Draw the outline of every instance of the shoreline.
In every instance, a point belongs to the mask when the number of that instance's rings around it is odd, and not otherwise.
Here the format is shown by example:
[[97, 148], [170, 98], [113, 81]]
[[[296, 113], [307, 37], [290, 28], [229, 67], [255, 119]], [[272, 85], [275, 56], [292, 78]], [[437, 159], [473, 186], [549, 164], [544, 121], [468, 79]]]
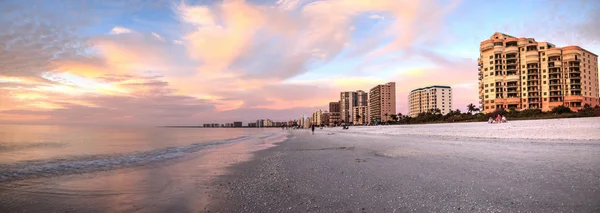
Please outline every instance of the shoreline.
[[274, 143], [287, 139], [287, 134], [282, 132], [273, 132], [275, 134], [257, 135], [249, 139], [210, 147], [191, 153], [184, 157], [143, 165], [100, 171], [33, 178], [0, 183], [0, 212], [37, 212], [42, 211], [55, 212], [191, 212], [203, 211], [204, 207], [208, 204], [212, 195], [208, 193], [211, 189], [210, 182], [218, 176], [228, 172], [227, 167], [234, 164], [250, 160], [254, 152], [272, 147]]

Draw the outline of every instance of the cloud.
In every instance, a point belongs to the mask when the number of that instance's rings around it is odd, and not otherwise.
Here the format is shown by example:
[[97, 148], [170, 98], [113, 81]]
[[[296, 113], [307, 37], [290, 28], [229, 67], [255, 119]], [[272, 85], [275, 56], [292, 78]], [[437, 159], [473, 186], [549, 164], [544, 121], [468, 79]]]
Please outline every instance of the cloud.
[[[246, 122], [258, 118], [288, 119], [293, 114], [292, 119], [318, 108], [326, 108], [328, 103], [339, 99], [339, 91], [370, 88], [374, 85], [391, 81], [379, 69], [397, 66], [397, 61], [385, 66], [376, 64], [383, 59], [376, 54], [386, 55], [412, 51], [429, 62], [439, 64], [435, 68], [419, 69], [419, 73], [442, 75], [446, 66], [453, 70], [464, 69], [463, 63], [445, 59], [434, 52], [415, 51], [416, 46], [435, 40], [436, 28], [442, 26], [443, 18], [455, 4], [439, 4], [435, 1], [345, 1], [340, 0], [322, 1], [281, 0], [274, 4], [255, 4], [244, 1], [221, 1], [206, 5], [176, 3], [166, 16], [174, 15], [176, 23], [134, 26], [127, 22], [119, 22], [107, 17], [129, 17], [133, 12], [150, 7], [145, 5], [135, 6], [119, 3], [101, 5], [112, 9], [105, 14], [80, 5], [75, 8], [95, 15], [84, 22], [89, 28], [72, 28], [78, 24], [63, 25], [49, 17], [48, 23], [18, 22], [16, 17], [5, 22], [8, 30], [0, 36], [0, 63], [7, 66], [0, 67], [0, 100], [7, 104], [0, 114], [6, 120], [17, 122], [19, 116], [28, 117], [21, 122], [58, 123], [81, 123], [85, 122], [164, 125], [169, 124], [195, 124], [205, 121], [228, 121], [240, 119]], [[326, 65], [340, 63], [340, 59], [361, 61], [361, 72], [329, 69], [330, 74], [304, 81], [292, 80]], [[355, 35], [366, 30], [358, 19], [367, 20], [369, 14], [385, 14], [385, 24], [369, 33], [368, 39]], [[398, 82], [409, 79], [426, 82], [424, 76], [417, 75], [404, 78], [397, 77]], [[98, 26], [114, 26], [108, 34], [94, 34], [98, 29], [107, 30]], [[471, 83], [458, 79], [450, 79], [445, 83], [454, 85]], [[131, 26], [136, 32], [121, 26]], [[408, 86], [418, 86], [404, 82]]]
[[118, 35], [119, 34], [125, 34], [134, 32], [130, 29], [118, 26], [115, 26], [112, 30], [111, 28], [110, 34]]
[[154, 32], [150, 33], [159, 40], [164, 41], [164, 38], [163, 38], [158, 34]]
[[369, 18], [374, 19], [384, 19], [384, 17], [379, 15], [374, 14], [374, 15], [369, 16]]

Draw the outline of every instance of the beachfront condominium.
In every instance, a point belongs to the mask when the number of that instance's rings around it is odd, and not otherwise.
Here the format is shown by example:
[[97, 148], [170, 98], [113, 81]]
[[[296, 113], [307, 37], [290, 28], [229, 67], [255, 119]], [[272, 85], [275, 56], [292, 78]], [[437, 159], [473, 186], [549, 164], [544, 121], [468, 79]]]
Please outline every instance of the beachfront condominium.
[[368, 106], [355, 106], [357, 107], [353, 107], [353, 125], [364, 125], [369, 123], [369, 113]]
[[340, 112], [341, 114], [340, 106], [340, 102], [338, 101], [336, 102], [330, 102], [329, 105], [329, 125], [336, 125], [340, 123]]
[[391, 120], [391, 115], [396, 113], [396, 99], [395, 82], [390, 82], [385, 84], [376, 86], [370, 90], [369, 95], [369, 101], [368, 105], [369, 109], [369, 122], [374, 122], [376, 123], [381, 122], [385, 122]]
[[557, 106], [567, 106], [574, 110], [578, 110], [587, 104], [594, 106], [600, 104], [598, 74], [598, 56], [578, 46], [566, 46], [561, 48], [547, 42], [539, 42], [531, 38], [518, 38], [500, 33], [494, 33], [490, 39], [480, 42], [479, 75], [479, 95], [481, 107], [484, 113], [491, 112], [497, 109], [513, 109], [517, 110], [532, 109], [540, 109], [544, 111], [548, 111]]
[[359, 106], [368, 106], [368, 93], [361, 90], [357, 90], [356, 92], [340, 92], [340, 123], [353, 123], [353, 114], [352, 112], [354, 107]]
[[440, 114], [445, 114], [449, 113], [452, 109], [452, 91], [451, 87], [447, 86], [430, 86], [412, 90], [409, 95], [408, 99], [409, 107], [409, 116], [416, 117], [419, 113], [423, 113], [430, 112], [435, 113], [438, 109]]

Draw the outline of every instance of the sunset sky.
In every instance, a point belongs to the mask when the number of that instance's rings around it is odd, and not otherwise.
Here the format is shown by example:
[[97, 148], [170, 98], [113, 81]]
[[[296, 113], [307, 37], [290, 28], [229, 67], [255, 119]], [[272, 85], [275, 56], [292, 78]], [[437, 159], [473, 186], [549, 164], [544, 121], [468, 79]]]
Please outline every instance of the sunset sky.
[[319, 108], [326, 109], [329, 102], [338, 100], [340, 91], [368, 90], [375, 85], [395, 80], [397, 87], [397, 111], [407, 114], [407, 93], [414, 88], [432, 85], [447, 85], [453, 87], [454, 108], [464, 110], [469, 103], [477, 103], [477, 59], [479, 55], [479, 43], [498, 31], [518, 37], [532, 37], [539, 41], [548, 41], [558, 46], [577, 45], [600, 55], [600, 1], [541, 1], [413, 0], [299, 0], [161, 1], [139, 0], [130, 1], [40, 0], [1, 0], [0, 8], [0, 123], [67, 124], [111, 124], [184, 125], [211, 122], [253, 121], [260, 118], [279, 120], [296, 119]]

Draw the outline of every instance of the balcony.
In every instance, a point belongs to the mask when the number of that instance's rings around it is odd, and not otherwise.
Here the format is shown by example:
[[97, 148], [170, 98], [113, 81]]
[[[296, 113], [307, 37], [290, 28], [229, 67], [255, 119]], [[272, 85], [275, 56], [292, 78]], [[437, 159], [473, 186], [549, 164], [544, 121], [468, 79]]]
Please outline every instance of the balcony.
[[570, 55], [566, 55], [563, 57], [563, 61], [578, 61], [578, 58], [580, 58], [575, 56], [577, 55], [573, 54], [568, 54]]
[[546, 54], [548, 57], [559, 56], [561, 55], [561, 49], [553, 48], [549, 49], [546, 52]]
[[549, 85], [553, 86], [551, 85], [556, 85], [554, 86], [558, 85], [561, 85], [561, 82], [559, 81], [553, 81], [555, 82], [551, 81], [550, 80]]
[[504, 50], [504, 52], [508, 54], [509, 53], [517, 53], [518, 51], [518, 47], [516, 46], [509, 46], [511, 47], [506, 47]]
[[504, 46], [495, 46], [494, 45], [493, 50], [495, 54], [502, 53], [505, 48]]
[[570, 82], [570, 85], [581, 85], [581, 82]]
[[561, 79], [561, 76], [559, 75], [550, 75], [549, 78], [549, 80], [557, 80]]
[[527, 57], [525, 61], [528, 63], [532, 63], [539, 62], [539, 57], [537, 56], [533, 57], [532, 55], [531, 57]]
[[528, 72], [527, 75], [529, 76], [538, 75], [541, 73], [538, 71], [534, 71], [536, 72]]
[[570, 79], [581, 79], [581, 76], [569, 76]]
[[555, 88], [551, 88], [548, 90], [552, 92], [553, 91], [562, 91], [562, 88], [560, 87], [553, 87]]
[[560, 93], [552, 93], [551, 92], [550, 97], [561, 97], [564, 95]]
[[483, 51], [488, 50], [493, 48], [493, 44], [490, 40], [489, 42], [487, 42], [483, 44], [480, 45], [480, 50]]

